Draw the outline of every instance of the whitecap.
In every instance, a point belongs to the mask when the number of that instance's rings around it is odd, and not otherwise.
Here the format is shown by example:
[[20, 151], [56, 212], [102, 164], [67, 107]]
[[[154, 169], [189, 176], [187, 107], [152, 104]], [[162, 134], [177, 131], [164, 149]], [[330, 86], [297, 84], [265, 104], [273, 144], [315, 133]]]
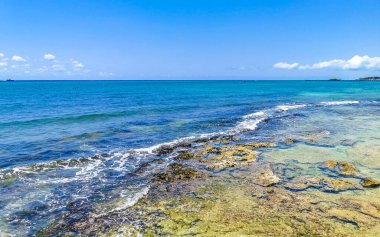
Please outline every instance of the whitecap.
[[282, 111], [286, 111], [294, 109], [302, 108], [308, 106], [305, 104], [297, 104], [293, 105], [282, 105], [276, 106], [276, 109]]
[[258, 117], [263, 116], [265, 115], [265, 111], [259, 111], [257, 112], [243, 116], [244, 119]]
[[257, 129], [259, 124], [265, 120], [265, 118], [261, 118], [259, 119], [251, 120], [253, 119], [248, 120], [245, 120], [239, 123], [235, 128], [230, 130], [231, 131], [238, 132], [249, 131]]
[[327, 102], [322, 102], [319, 104], [326, 105], [344, 105], [355, 104], [359, 104], [359, 101], [331, 101]]

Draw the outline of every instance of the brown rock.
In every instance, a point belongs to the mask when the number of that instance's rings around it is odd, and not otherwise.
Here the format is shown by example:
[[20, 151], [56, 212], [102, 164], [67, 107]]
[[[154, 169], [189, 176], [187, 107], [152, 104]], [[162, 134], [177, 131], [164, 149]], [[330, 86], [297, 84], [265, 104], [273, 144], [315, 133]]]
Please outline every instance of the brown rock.
[[367, 179], [362, 180], [361, 184], [363, 187], [370, 188], [378, 187], [380, 186], [380, 182], [374, 179], [370, 178], [365, 178]]
[[280, 178], [275, 175], [270, 167], [266, 167], [258, 171], [254, 182], [259, 185], [267, 187], [272, 186], [280, 182], [281, 180]]
[[352, 163], [348, 162], [344, 162], [330, 160], [325, 162], [321, 165], [322, 168], [326, 168], [330, 170], [338, 173], [342, 175], [349, 176], [356, 176], [357, 174], [357, 170], [355, 166]]

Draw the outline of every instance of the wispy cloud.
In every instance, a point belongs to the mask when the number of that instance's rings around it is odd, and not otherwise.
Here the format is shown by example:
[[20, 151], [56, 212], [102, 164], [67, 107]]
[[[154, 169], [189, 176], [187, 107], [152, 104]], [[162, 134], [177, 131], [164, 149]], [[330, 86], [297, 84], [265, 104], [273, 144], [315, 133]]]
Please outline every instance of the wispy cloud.
[[12, 56], [11, 60], [17, 62], [24, 62], [27, 60], [22, 57], [17, 55], [13, 55], [15, 56]]
[[42, 57], [46, 60], [50, 61], [55, 59], [56, 58], [55, 55], [48, 53], [46, 54]]
[[73, 59], [69, 60], [71, 61], [72, 65], [74, 71], [79, 71], [83, 69], [84, 67], [84, 65], [78, 61]]
[[371, 57], [367, 55], [362, 56], [356, 55], [351, 58], [346, 60], [342, 59], [336, 59], [325, 61], [318, 62], [311, 64], [301, 64], [296, 62], [292, 63], [280, 62], [273, 65], [274, 68], [285, 69], [297, 69], [301, 70], [316, 69], [330, 69], [350, 70], [371, 69], [380, 69], [380, 57]]
[[292, 63], [280, 62], [273, 65], [274, 68], [283, 69], [293, 69], [299, 66], [299, 63]]
[[25, 75], [33, 77], [41, 77], [39, 76], [48, 77], [73, 77], [90, 75], [94, 76], [103, 77], [111, 77], [115, 75], [111, 72], [107, 72], [91, 70], [84, 65], [81, 61], [74, 58], [61, 58], [57, 57], [52, 53], [48, 53], [42, 54], [43, 61], [41, 59], [41, 55], [35, 58], [31, 57], [25, 57], [17, 55], [13, 55], [12, 57], [8, 57], [4, 53], [0, 53], [0, 76], [9, 75], [20, 76]]

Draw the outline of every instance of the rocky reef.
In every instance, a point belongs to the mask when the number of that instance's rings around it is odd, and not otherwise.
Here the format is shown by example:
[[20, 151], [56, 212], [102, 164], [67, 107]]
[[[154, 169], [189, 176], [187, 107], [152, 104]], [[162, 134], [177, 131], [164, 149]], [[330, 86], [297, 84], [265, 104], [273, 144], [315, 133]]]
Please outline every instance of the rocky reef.
[[[36, 235], [43, 236], [76, 236], [80, 235], [111, 236], [376, 236], [380, 231], [380, 199], [376, 197], [380, 194], [377, 188], [380, 182], [363, 174], [355, 164], [347, 161], [330, 160], [306, 164], [294, 162], [273, 162], [261, 158], [261, 154], [271, 150], [276, 150], [280, 152], [282, 148], [272, 141], [258, 142], [243, 142], [233, 136], [198, 140], [191, 144], [183, 144], [157, 149], [157, 156], [172, 154], [173, 158], [165, 168], [152, 176], [149, 192], [134, 205], [123, 209], [115, 209], [104, 214], [97, 213], [94, 207], [81, 216], [81, 208], [70, 210], [67, 215], [41, 231]], [[143, 163], [135, 175], [143, 175], [150, 171], [150, 163]], [[302, 139], [287, 138], [282, 140], [290, 147]], [[324, 134], [306, 136], [303, 141], [314, 142], [315, 136], [326, 136]], [[154, 162], [162, 164], [162, 160], [158, 159]], [[72, 218], [80, 214], [79, 218]]]

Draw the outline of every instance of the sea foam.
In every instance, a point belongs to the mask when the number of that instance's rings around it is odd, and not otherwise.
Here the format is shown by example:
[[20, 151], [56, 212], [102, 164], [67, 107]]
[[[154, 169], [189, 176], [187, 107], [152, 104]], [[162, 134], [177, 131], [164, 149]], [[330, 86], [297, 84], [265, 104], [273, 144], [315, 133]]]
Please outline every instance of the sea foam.
[[346, 105], [355, 104], [359, 104], [359, 101], [332, 101], [328, 102], [322, 102], [319, 104], [326, 105]]

